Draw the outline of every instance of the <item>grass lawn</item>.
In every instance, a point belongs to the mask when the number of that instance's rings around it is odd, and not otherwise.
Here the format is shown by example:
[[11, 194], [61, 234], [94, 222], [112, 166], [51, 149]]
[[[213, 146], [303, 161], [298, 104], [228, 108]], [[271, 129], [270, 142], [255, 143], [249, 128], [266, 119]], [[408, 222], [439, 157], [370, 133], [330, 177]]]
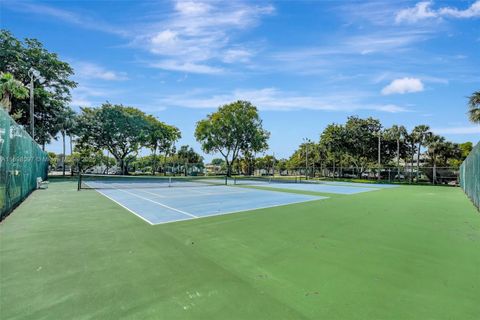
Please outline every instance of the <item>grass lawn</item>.
[[162, 225], [151, 226], [93, 190], [77, 191], [74, 181], [51, 182], [49, 189], [36, 191], [0, 225], [0, 319], [295, 319], [480, 319], [480, 215], [459, 188], [424, 186], [407, 186], [346, 196], [330, 195], [331, 199]]

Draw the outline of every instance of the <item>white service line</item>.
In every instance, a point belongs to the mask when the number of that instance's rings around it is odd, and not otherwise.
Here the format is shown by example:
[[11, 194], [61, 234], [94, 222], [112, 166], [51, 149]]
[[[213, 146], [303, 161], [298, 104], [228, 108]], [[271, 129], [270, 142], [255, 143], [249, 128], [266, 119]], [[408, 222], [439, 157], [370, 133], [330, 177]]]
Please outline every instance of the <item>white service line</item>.
[[134, 211], [126, 206], [122, 204], [118, 201], [109, 196], [102, 192], [97, 189], [95, 189], [95, 191], [109, 199], [115, 203], [133, 214], [151, 225], [155, 225], [157, 223], [153, 223], [139, 214]]
[[[315, 199], [303, 200], [293, 202], [274, 205], [264, 206], [260, 207], [250, 208], [243, 209], [231, 211], [218, 213], [213, 213], [204, 215], [197, 217], [198, 219], [207, 218], [215, 216], [226, 215], [233, 214], [246, 211], [256, 211], [256, 210], [272, 208], [291, 205], [292, 204], [297, 204], [309, 202], [322, 200], [329, 199], [329, 197], [327, 197], [319, 196], [319, 197]], [[169, 223], [183, 221], [189, 221], [187, 220], [170, 220], [172, 221], [168, 221], [156, 223], [152, 224], [154, 225], [167, 224]]]
[[159, 202], [149, 199], [128, 191], [120, 189], [116, 189], [116, 190], [130, 194], [134, 196], [159, 205], [166, 208], [183, 214], [194, 218], [198, 218], [198, 216], [196, 216], [187, 212], [171, 207]]
[[[202, 197], [208, 195], [214, 196], [217, 195], [223, 195], [238, 194], [247, 193], [249, 192], [241, 191], [230, 191], [228, 192], [206, 193], [197, 194], [191, 195], [188, 196], [190, 197]], [[167, 196], [156, 193], [150, 192], [143, 189], [134, 189], [137, 191], [143, 192], [157, 197], [166, 198]], [[183, 198], [185, 197], [184, 193], [177, 195], [168, 195], [168, 198]]]

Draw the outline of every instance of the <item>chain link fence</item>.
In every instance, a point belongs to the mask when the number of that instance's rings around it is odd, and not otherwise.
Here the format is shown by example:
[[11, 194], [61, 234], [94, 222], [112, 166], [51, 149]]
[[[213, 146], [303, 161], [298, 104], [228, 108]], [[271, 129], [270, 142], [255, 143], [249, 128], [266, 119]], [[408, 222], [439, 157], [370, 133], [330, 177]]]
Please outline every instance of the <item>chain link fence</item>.
[[48, 165], [48, 155], [40, 149], [38, 145], [22, 127], [16, 124], [14, 120], [7, 114], [4, 108], [0, 104], [0, 220], [2, 220], [22, 201], [36, 188], [37, 181], [37, 177], [41, 177], [44, 181], [47, 177]]
[[402, 167], [386, 167], [382, 168], [372, 167], [363, 168], [349, 167], [319, 167], [314, 166], [307, 168], [303, 167], [290, 169], [268, 168], [256, 168], [252, 171], [254, 176], [279, 176], [302, 177], [306, 179], [336, 179], [367, 180], [391, 183], [414, 183], [446, 185], [458, 185], [459, 173], [459, 168], [449, 167], [430, 167], [420, 166], [419, 168], [406, 166]]
[[470, 198], [476, 207], [480, 209], [480, 141], [473, 149], [470, 153], [468, 157], [465, 159], [460, 168], [460, 185], [469, 198]]

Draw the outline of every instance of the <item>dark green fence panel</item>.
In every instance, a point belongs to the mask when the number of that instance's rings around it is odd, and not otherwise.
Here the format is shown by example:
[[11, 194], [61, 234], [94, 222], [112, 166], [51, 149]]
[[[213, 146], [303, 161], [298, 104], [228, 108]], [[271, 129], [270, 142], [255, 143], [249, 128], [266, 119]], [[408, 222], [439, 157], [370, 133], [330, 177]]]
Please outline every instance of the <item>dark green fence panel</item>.
[[48, 169], [48, 155], [40, 149], [38, 145], [22, 127], [17, 124], [6, 112], [2, 106], [0, 106], [0, 220], [2, 220], [22, 201], [36, 188], [36, 179], [40, 176], [44, 181], [47, 177]]
[[476, 207], [480, 209], [480, 141], [473, 149], [470, 153], [468, 157], [465, 159], [460, 168], [460, 185], [467, 195], [472, 201]]

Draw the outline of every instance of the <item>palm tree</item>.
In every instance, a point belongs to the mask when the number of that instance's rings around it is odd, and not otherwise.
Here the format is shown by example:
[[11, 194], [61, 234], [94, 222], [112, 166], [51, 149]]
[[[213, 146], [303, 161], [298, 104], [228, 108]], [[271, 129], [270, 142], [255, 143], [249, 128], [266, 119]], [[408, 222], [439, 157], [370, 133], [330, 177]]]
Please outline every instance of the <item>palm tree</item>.
[[469, 103], [468, 101], [469, 109], [469, 118], [471, 122], [480, 124], [480, 91], [475, 91], [469, 98]]
[[389, 129], [388, 130], [388, 136], [391, 138], [396, 140], [397, 146], [396, 154], [397, 166], [397, 175], [399, 178], [399, 171], [400, 151], [400, 142], [405, 139], [407, 135], [407, 131], [405, 127], [401, 125], [400, 126], [396, 125], [394, 125]]
[[420, 158], [421, 148], [424, 143], [429, 135], [431, 135], [430, 128], [428, 125], [418, 125], [413, 129], [412, 133], [415, 137], [415, 141], [416, 140], [418, 144], [417, 155], [417, 181], [418, 183], [419, 173], [419, 168]]
[[12, 74], [8, 73], [0, 73], [0, 95], [1, 99], [0, 103], [4, 105], [4, 107], [9, 114], [11, 111], [11, 99], [14, 97], [18, 99], [25, 99], [28, 95], [28, 91], [26, 87], [19, 81], [14, 78]]
[[443, 137], [436, 135], [432, 134], [427, 137], [426, 142], [427, 148], [428, 146], [427, 152], [433, 163], [433, 184], [436, 184], [436, 170], [437, 158], [440, 150], [441, 150], [445, 143], [445, 139]]
[[408, 153], [410, 156], [410, 163], [409, 182], [412, 183], [413, 176], [414, 156], [414, 155], [416, 151], [417, 137], [413, 131], [409, 134], [407, 133], [405, 137], [405, 140], [408, 145]]
[[65, 141], [66, 135], [70, 135], [70, 142], [71, 140], [71, 135], [74, 129], [75, 125], [75, 119], [76, 113], [70, 108], [64, 108], [57, 116], [59, 129], [62, 137], [63, 148], [62, 163], [63, 176], [65, 176], [65, 162], [66, 150]]

